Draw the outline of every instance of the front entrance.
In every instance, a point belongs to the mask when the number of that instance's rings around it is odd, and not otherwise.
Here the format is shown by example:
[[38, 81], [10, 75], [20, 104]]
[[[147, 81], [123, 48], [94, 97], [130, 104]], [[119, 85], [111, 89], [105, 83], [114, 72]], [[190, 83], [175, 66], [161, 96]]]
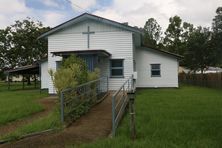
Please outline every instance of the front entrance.
[[98, 56], [96, 55], [79, 55], [79, 57], [83, 59], [86, 63], [88, 70], [92, 72], [98, 65]]

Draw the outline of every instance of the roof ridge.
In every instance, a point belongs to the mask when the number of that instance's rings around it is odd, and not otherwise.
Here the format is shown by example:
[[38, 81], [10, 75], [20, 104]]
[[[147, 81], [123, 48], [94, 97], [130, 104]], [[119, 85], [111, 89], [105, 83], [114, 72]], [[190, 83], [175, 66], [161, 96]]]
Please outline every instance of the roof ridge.
[[[129, 30], [133, 32], [143, 33], [142, 32], [139, 28], [137, 28], [129, 25], [125, 25], [122, 23], [109, 19], [99, 16], [97, 16], [97, 15], [86, 12], [83, 13], [73, 18], [58, 25], [54, 27], [48, 31], [44, 33], [39, 37], [38, 38], [38, 39], [46, 37], [51, 34], [59, 30], [72, 24], [68, 24], [72, 22], [74, 23], [74, 21], [79, 21], [76, 19], [80, 19], [80, 18], [85, 16], [92, 17], [99, 19], [104, 20], [103, 22], [105, 23], [109, 23], [113, 25], [116, 25], [118, 27], [122, 27], [127, 30]], [[65, 26], [66, 24], [67, 26]], [[104, 22], [105, 21], [107, 22]]]

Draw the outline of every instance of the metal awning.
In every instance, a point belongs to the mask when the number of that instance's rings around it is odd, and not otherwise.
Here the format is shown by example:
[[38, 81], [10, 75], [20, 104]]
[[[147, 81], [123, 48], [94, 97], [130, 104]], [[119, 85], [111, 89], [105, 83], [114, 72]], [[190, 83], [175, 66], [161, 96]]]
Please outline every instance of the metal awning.
[[39, 64], [33, 64], [35, 65], [31, 65], [23, 66], [13, 69], [5, 71], [5, 73], [10, 74], [39, 74]]
[[36, 75], [40, 75], [40, 71], [39, 68], [40, 68], [38, 63], [36, 63], [32, 65], [23, 66], [13, 69], [5, 71], [6, 75], [7, 73], [8, 79], [8, 89], [10, 89], [10, 76], [17, 75], [22, 75], [23, 79], [22, 77], [22, 89], [24, 89], [24, 75], [34, 75], [35, 79], [35, 89], [36, 87], [37, 82]]
[[77, 50], [67, 51], [51, 52], [53, 55], [60, 56], [68, 56], [72, 54], [81, 55], [96, 55], [106, 57], [110, 57], [111, 55], [110, 53], [105, 50], [95, 50], [89, 49], [91, 50]]

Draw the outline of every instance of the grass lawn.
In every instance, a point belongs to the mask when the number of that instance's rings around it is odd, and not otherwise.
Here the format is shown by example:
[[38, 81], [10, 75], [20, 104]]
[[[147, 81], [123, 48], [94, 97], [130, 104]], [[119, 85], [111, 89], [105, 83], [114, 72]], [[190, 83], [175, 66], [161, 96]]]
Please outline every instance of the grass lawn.
[[25, 117], [33, 113], [43, 110], [43, 107], [36, 102], [35, 103], [36, 100], [47, 96], [47, 94], [46, 92], [40, 93], [40, 91], [36, 89], [34, 90], [20, 90], [16, 91], [12, 90], [7, 90], [7, 87], [5, 83], [1, 81], [0, 86], [0, 125], [4, 124], [8, 122], [13, 121], [17, 119]]
[[[21, 84], [17, 83], [12, 86], [13, 90], [7, 90], [7, 86], [4, 82], [0, 82], [0, 126], [2, 126], [7, 123], [19, 119], [29, 116], [34, 113], [39, 112], [43, 110], [43, 106], [41, 106], [38, 102], [37, 104], [37, 100], [48, 96], [47, 92], [45, 91], [44, 90], [41, 94], [39, 90], [40, 89], [30, 89], [34, 86], [29, 86], [31, 87], [26, 90], [17, 90], [21, 88]], [[48, 115], [32, 122], [21, 127], [17, 128], [17, 130], [11, 133], [0, 138], [1, 139], [13, 138], [17, 138], [21, 136], [22, 135], [44, 130], [55, 128], [60, 126], [59, 114], [58, 109], [53, 109], [55, 110]]]
[[144, 147], [155, 148], [170, 147], [168, 148], [177, 147], [199, 148], [216, 147], [222, 147], [222, 90], [217, 90], [205, 88], [189, 86], [183, 86], [178, 89], [146, 89], [137, 91], [136, 106], [136, 122], [137, 138], [133, 143], [129, 137], [129, 115], [126, 116], [117, 130], [117, 136], [112, 139], [108, 138], [106, 139], [102, 139], [90, 144], [83, 144], [79, 147], [92, 147], [96, 148], [101, 147], [118, 147]]

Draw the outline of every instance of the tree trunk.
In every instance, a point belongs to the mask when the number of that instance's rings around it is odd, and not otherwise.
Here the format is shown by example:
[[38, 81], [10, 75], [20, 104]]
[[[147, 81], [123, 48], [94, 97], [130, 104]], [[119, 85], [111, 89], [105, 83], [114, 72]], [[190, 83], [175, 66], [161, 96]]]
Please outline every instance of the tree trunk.
[[27, 77], [27, 85], [31, 85], [30, 76], [29, 74]]

